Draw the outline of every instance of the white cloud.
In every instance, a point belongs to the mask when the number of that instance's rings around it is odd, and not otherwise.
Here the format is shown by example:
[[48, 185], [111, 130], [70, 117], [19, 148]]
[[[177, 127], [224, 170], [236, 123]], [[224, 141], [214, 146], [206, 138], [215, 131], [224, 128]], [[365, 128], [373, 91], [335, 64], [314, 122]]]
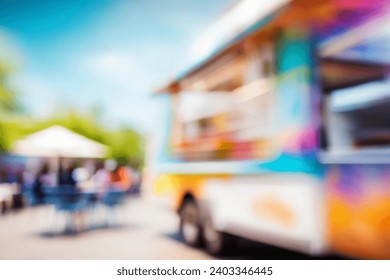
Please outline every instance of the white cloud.
[[142, 75], [143, 70], [141, 66], [137, 65], [134, 59], [132, 59], [132, 55], [126, 52], [116, 51], [107, 51], [89, 56], [86, 60], [86, 66], [88, 71], [103, 82], [106, 81], [114, 88], [121, 91], [138, 90], [146, 84], [147, 84], [146, 80], [143, 74]]

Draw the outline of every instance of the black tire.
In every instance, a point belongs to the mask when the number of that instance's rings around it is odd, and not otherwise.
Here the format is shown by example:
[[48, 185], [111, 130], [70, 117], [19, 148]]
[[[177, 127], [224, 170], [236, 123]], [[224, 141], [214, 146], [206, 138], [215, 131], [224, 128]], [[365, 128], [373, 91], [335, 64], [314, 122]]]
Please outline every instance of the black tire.
[[195, 202], [191, 199], [186, 199], [183, 203], [182, 207], [180, 211], [180, 233], [185, 243], [189, 245], [194, 247], [198, 247], [202, 245], [202, 235], [201, 222], [200, 213], [198, 208]]
[[208, 253], [212, 255], [219, 256], [227, 255], [233, 253], [237, 246], [239, 239], [238, 237], [222, 232], [216, 230], [214, 226], [210, 217], [207, 217], [203, 224], [203, 230], [202, 235], [204, 244], [206, 249]]

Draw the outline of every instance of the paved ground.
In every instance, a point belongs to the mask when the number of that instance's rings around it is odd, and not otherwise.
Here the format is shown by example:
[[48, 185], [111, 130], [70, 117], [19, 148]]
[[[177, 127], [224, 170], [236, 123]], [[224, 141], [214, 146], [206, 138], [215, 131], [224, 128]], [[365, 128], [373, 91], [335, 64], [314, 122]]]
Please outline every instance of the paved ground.
[[[39, 208], [23, 210], [19, 212], [0, 216], [0, 259], [209, 259], [213, 258], [200, 249], [190, 248], [183, 244], [177, 233], [178, 218], [170, 211], [161, 209], [137, 199], [131, 199], [126, 207], [120, 213], [121, 220], [125, 225], [121, 227], [108, 228], [85, 232], [77, 235], [50, 236], [46, 234], [53, 226], [57, 218], [48, 208]], [[248, 241], [243, 241], [233, 256], [226, 257], [232, 259], [305, 259], [310, 257]]]

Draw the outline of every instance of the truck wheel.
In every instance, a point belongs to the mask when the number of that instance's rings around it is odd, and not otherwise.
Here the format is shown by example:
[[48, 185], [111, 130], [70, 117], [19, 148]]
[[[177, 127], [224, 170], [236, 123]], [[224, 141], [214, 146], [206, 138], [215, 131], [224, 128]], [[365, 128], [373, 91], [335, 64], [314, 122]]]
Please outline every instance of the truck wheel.
[[212, 223], [211, 218], [207, 218], [203, 225], [203, 239], [207, 252], [213, 255], [220, 256], [228, 254], [234, 251], [237, 246], [238, 242], [238, 237], [230, 235], [226, 233], [222, 232], [216, 230]]
[[180, 231], [181, 235], [186, 243], [191, 246], [197, 247], [201, 245], [202, 241], [200, 221], [200, 215], [199, 210], [197, 206], [194, 201], [190, 200], [185, 200], [183, 204], [182, 208], [180, 212]]

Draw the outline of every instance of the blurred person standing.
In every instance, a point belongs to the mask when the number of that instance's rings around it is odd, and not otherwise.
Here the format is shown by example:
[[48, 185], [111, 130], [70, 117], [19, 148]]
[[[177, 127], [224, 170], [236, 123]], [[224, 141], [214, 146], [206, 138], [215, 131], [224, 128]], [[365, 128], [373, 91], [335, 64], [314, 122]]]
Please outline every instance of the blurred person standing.
[[99, 161], [97, 164], [96, 171], [92, 178], [93, 182], [94, 182], [95, 188], [99, 193], [103, 193], [108, 189], [110, 182], [110, 173], [108, 170], [109, 164], [107, 161], [106, 164], [102, 161]]
[[108, 168], [110, 171], [110, 189], [117, 190], [126, 191], [130, 188], [131, 182], [129, 173], [126, 167], [122, 165], [118, 165], [118, 164], [115, 160], [111, 160], [109, 161], [108, 162]]
[[31, 164], [27, 164], [25, 169], [23, 170], [22, 177], [23, 190], [27, 190], [31, 188], [35, 180], [34, 168]]
[[92, 179], [91, 174], [86, 167], [82, 166], [78, 167], [73, 170], [71, 175], [72, 177], [76, 182], [77, 189], [79, 189], [83, 191], [90, 191], [90, 190], [94, 191], [95, 189], [95, 185]]
[[58, 183], [60, 187], [65, 187], [76, 188], [76, 181], [74, 177], [74, 171], [75, 171], [77, 167], [75, 163], [68, 163], [63, 160], [60, 160], [59, 170], [58, 175]]
[[130, 168], [129, 167], [129, 172], [131, 175], [131, 190], [130, 188], [131, 193], [135, 194], [139, 194], [141, 192], [142, 178], [142, 174], [138, 171], [134, 169]]
[[24, 188], [23, 187], [23, 170], [18, 170], [16, 174], [15, 191], [13, 195], [12, 208], [15, 209], [20, 209], [24, 207], [25, 205], [25, 203], [23, 193]]
[[48, 163], [44, 163], [40, 170], [36, 173], [35, 178], [32, 184], [32, 192], [34, 197], [34, 201], [33, 204], [41, 204], [45, 202], [44, 200], [45, 198], [44, 186], [50, 186], [52, 182], [50, 180], [50, 171]]

